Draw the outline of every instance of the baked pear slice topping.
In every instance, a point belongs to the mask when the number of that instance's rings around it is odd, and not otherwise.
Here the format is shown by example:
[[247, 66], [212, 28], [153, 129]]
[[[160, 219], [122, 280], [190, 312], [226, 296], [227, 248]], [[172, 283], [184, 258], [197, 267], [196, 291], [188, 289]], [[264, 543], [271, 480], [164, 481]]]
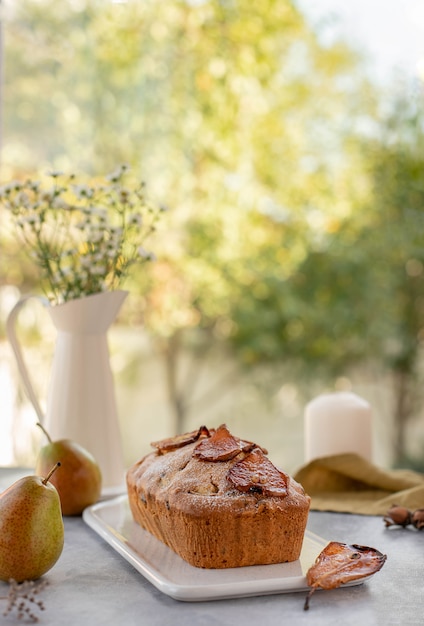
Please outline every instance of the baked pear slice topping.
[[243, 459], [237, 462], [229, 471], [227, 475], [228, 480], [238, 491], [249, 493], [256, 493], [272, 497], [274, 496], [281, 497], [286, 497], [289, 477], [285, 473], [281, 471], [268, 459], [260, 448], [255, 448]]
[[203, 437], [210, 437], [210, 430], [205, 426], [201, 426], [198, 430], [157, 441], [151, 443], [151, 446], [157, 449], [159, 454], [163, 454], [185, 446], [189, 444], [197, 441]]
[[[204, 439], [198, 443], [193, 453], [194, 456], [201, 460], [211, 462], [228, 461], [236, 456], [245, 449], [245, 443], [231, 434], [224, 423], [216, 429], [209, 439]], [[252, 446], [255, 444], [248, 444]]]

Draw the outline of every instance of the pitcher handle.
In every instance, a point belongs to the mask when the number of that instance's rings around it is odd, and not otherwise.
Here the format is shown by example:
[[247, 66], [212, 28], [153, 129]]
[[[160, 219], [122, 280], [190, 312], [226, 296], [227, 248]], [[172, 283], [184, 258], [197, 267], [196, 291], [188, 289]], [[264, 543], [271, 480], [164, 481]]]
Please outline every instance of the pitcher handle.
[[49, 305], [49, 301], [45, 298], [31, 294], [20, 298], [9, 314], [6, 323], [6, 333], [14, 353], [16, 359], [19, 372], [26, 392], [34, 408], [40, 422], [44, 424], [44, 413], [42, 411], [29, 376], [28, 370], [24, 360], [20, 344], [16, 334], [16, 323], [19, 312], [29, 299], [35, 299], [39, 301], [45, 306]]

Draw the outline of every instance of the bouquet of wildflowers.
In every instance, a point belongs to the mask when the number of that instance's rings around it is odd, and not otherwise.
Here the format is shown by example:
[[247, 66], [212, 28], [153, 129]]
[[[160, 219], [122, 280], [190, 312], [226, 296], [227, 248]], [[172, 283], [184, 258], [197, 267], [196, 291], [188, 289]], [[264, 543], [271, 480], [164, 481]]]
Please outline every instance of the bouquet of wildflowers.
[[153, 254], [144, 248], [144, 242], [155, 229], [162, 208], [151, 205], [146, 198], [144, 184], [138, 182], [132, 186], [126, 185], [129, 174], [127, 166], [122, 166], [98, 184], [78, 184], [73, 175], [67, 177], [55, 172], [48, 174], [48, 183], [43, 186], [39, 180], [16, 181], [0, 187], [0, 201], [11, 214], [24, 245], [40, 269], [42, 289], [53, 304], [58, 304], [88, 295], [118, 288], [127, 275], [130, 267], [136, 263], [142, 263], [153, 259]]

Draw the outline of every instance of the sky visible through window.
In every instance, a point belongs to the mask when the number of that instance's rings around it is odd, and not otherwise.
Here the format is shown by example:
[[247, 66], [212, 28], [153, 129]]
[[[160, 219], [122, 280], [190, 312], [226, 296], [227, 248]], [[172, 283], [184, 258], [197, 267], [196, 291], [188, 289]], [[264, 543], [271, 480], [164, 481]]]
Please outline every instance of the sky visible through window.
[[334, 0], [298, 0], [298, 5], [314, 22], [325, 20], [328, 24], [326, 31], [329, 38], [338, 34], [366, 55], [370, 68], [378, 79], [384, 81], [388, 80], [398, 71], [413, 76], [420, 76], [424, 81], [424, 0], [352, 0], [348, 1]]

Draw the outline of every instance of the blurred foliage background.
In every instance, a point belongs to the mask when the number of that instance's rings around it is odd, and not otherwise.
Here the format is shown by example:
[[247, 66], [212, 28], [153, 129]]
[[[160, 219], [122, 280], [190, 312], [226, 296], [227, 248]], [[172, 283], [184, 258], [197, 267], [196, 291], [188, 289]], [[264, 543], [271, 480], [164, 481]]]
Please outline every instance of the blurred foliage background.
[[[375, 414], [376, 459], [384, 465], [424, 468], [423, 360], [424, 322], [424, 109], [422, 84], [400, 79], [385, 87], [374, 84], [358, 51], [337, 40], [329, 40], [305, 18], [294, 0], [231, 0], [129, 0], [122, 2], [98, 0], [23, 0], [3, 6], [3, 117], [1, 183], [53, 169], [97, 176], [125, 161], [146, 181], [150, 195], [170, 208], [155, 237], [156, 263], [133, 275], [127, 286], [132, 294], [111, 339], [127, 458], [132, 463], [151, 439], [207, 424], [224, 423], [263, 443], [290, 470], [302, 462], [302, 417], [305, 403], [323, 390], [352, 389], [370, 401]], [[37, 272], [20, 247], [1, 212], [0, 302], [4, 363], [8, 359], [3, 322], [12, 301], [24, 292], [37, 291]], [[48, 331], [36, 311], [28, 322], [27, 341], [35, 346], [32, 360], [46, 359]], [[18, 388], [11, 405], [24, 403]]]

